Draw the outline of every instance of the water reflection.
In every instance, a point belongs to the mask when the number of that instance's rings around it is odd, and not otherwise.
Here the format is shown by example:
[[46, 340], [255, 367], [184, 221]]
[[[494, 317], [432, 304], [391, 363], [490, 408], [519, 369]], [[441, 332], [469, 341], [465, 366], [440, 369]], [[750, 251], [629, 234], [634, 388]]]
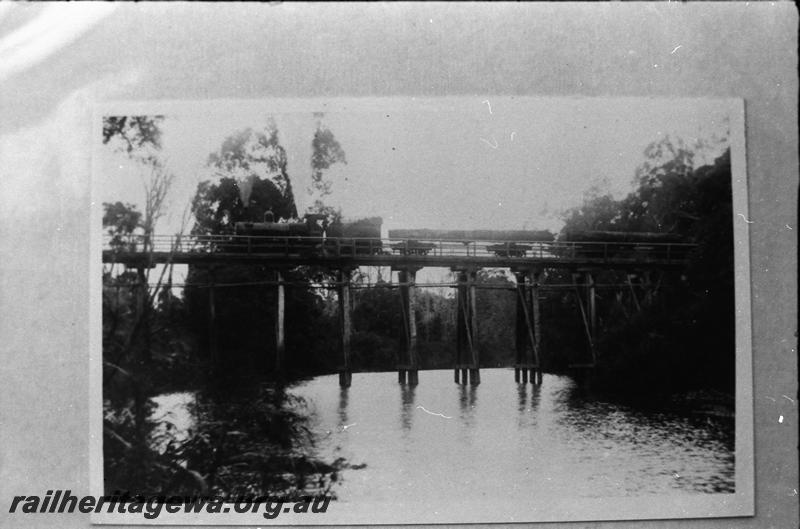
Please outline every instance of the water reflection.
[[[568, 383], [556, 393], [559, 403], [555, 408], [558, 412], [555, 422], [559, 427], [562, 442], [567, 446], [582, 450], [577, 458], [588, 465], [601, 461], [609, 463], [601, 466], [606, 472], [596, 471], [592, 479], [611, 479], [610, 474], [623, 477], [624, 489], [627, 494], [638, 493], [643, 486], [643, 475], [650, 475], [653, 482], [660, 482], [662, 487], [674, 490], [692, 490], [700, 492], [733, 492], [734, 447], [733, 422], [728, 418], [692, 417], [675, 412], [644, 409], [596, 400], [578, 386]], [[619, 456], [628, 453], [637, 456], [636, 464], [631, 464], [631, 459]]]
[[531, 402], [530, 404], [531, 410], [535, 412], [538, 408], [541, 395], [541, 391], [542, 387], [541, 385], [531, 385]]
[[413, 417], [415, 410], [414, 404], [415, 400], [415, 393], [416, 385], [400, 384], [401, 392], [401, 425], [404, 433], [408, 433], [411, 430]]
[[[518, 411], [520, 414], [533, 412], [534, 416], [538, 407], [541, 393], [541, 385], [530, 385], [518, 383], [517, 386], [517, 397]], [[530, 386], [530, 404], [528, 401], [528, 389]]]
[[[480, 500], [488, 497], [523, 502], [533, 497], [612, 497], [670, 493], [730, 492], [734, 490], [734, 421], [623, 406], [581, 393], [569, 377], [546, 375], [542, 385], [515, 385], [507, 370], [485, 369], [481, 386], [453, 385], [452, 371], [426, 371], [425, 383], [418, 386], [401, 385], [399, 391], [394, 373], [366, 373], [349, 388], [339, 388], [337, 376], [320, 377], [298, 384], [285, 396], [251, 395], [243, 400], [230, 394], [196, 395], [195, 429], [211, 434], [217, 424], [226, 446], [233, 448], [223, 453], [226, 476], [232, 473], [246, 484], [248, 475], [276, 477], [273, 455], [284, 454], [286, 465], [296, 465], [293, 454], [317, 455], [320, 461], [334, 461], [341, 457], [358, 465], [348, 464], [340, 473], [333, 492], [343, 501], [402, 501], [411, 504], [423, 498], [437, 497], [444, 501]], [[293, 439], [287, 451], [276, 439], [276, 420], [284, 415], [278, 408], [297, 397], [309, 407], [294, 407], [296, 414], [281, 420], [302, 427], [301, 411], [309, 416], [311, 429], [322, 437], [317, 446]], [[211, 452], [202, 452], [188, 464], [190, 469], [214, 460]], [[270, 461], [250, 457], [242, 459], [242, 453], [266, 454]]]
[[[232, 497], [243, 494], [292, 496], [310, 492], [323, 493], [332, 483], [341, 461], [317, 458], [317, 435], [312, 430], [313, 415], [306, 399], [286, 391], [285, 387], [272, 384], [242, 384], [237, 386], [187, 393], [158, 396], [154, 400], [153, 418], [163, 417], [162, 422], [168, 425], [161, 437], [169, 438], [166, 444], [157, 439], [151, 445], [164, 461], [173, 461], [203, 479], [186, 479], [184, 473], [160, 485], [162, 494], [192, 494], [201, 490], [224, 497]], [[339, 416], [346, 421], [348, 404], [346, 391], [340, 395]]]
[[540, 422], [541, 410], [539, 409], [542, 387], [538, 385], [517, 384], [516, 390], [517, 396], [516, 400], [517, 410], [517, 431], [522, 432], [535, 428]]
[[518, 400], [517, 398], [518, 406], [518, 410], [520, 414], [524, 413], [527, 406], [527, 384], [517, 383], [517, 392]]
[[341, 429], [342, 428], [349, 424], [348, 419], [348, 414], [349, 388], [345, 387], [341, 387], [339, 393], [339, 398], [338, 413], [340, 425]]
[[478, 386], [469, 384], [458, 385], [459, 389], [459, 400], [461, 415], [461, 417], [465, 425], [472, 426], [475, 420], [475, 411], [477, 403], [477, 396]]

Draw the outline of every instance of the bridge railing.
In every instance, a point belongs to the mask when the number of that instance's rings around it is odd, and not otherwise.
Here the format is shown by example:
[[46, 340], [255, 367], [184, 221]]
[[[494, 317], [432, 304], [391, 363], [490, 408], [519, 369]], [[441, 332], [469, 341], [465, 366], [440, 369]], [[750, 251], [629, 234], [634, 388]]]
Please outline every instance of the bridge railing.
[[248, 236], [224, 235], [190, 235], [178, 236], [154, 235], [149, 238], [139, 235], [124, 237], [104, 236], [104, 249], [119, 253], [221, 253], [267, 255], [277, 257], [316, 256], [323, 257], [340, 257], [389, 255], [427, 257], [468, 257], [484, 259], [529, 259], [546, 260], [551, 259], [585, 261], [684, 261], [696, 245], [683, 243], [549, 241], [497, 241], [429, 240], [365, 238], [335, 238], [288, 236]]

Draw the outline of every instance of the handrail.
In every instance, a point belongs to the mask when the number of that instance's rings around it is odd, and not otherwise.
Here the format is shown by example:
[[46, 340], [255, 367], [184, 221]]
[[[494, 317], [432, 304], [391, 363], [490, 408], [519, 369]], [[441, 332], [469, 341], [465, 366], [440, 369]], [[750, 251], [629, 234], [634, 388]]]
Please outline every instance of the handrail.
[[692, 243], [678, 242], [536, 241], [478, 241], [454, 239], [421, 240], [365, 237], [279, 236], [262, 236], [217, 234], [209, 235], [153, 235], [147, 240], [144, 235], [133, 235], [122, 237], [103, 234], [103, 250], [129, 253], [164, 252], [190, 253], [195, 252], [225, 252], [256, 254], [289, 255], [303, 251], [319, 251], [322, 255], [330, 256], [394, 254], [436, 257], [514, 258], [525, 259], [591, 259], [599, 261], [617, 260], [624, 258], [639, 260], [655, 257], [668, 261], [684, 261], [689, 251], [698, 245]]

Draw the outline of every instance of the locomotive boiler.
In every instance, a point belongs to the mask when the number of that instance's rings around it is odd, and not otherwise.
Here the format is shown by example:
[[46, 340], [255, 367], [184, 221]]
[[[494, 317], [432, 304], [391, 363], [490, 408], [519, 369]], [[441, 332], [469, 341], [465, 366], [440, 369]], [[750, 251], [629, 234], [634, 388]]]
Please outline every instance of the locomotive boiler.
[[230, 249], [234, 248], [238, 252], [310, 256], [338, 256], [380, 254], [382, 250], [381, 235], [382, 218], [376, 217], [343, 222], [339, 220], [329, 223], [326, 214], [307, 214], [302, 219], [276, 222], [268, 211], [263, 222], [241, 221], [234, 223]]

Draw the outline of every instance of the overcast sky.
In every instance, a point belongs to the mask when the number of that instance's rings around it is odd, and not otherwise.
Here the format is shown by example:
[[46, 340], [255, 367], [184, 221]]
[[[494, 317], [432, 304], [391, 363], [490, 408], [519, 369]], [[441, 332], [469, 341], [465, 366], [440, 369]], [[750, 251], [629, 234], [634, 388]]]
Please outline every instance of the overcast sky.
[[[579, 203], [587, 189], [597, 185], [619, 197], [631, 191], [635, 168], [643, 162], [644, 147], [667, 134], [689, 140], [723, 134], [728, 126], [729, 101], [701, 99], [625, 99], [502, 97], [481, 96], [452, 98], [409, 98], [214, 102], [153, 107], [153, 112], [168, 114], [163, 126], [163, 155], [177, 179], [170, 195], [168, 216], [161, 221], [159, 233], [176, 232], [180, 214], [194, 193], [198, 180], [210, 177], [205, 164], [208, 154], [218, 148], [226, 136], [243, 127], [262, 128], [270, 116], [276, 120], [282, 144], [286, 149], [299, 212], [303, 213], [310, 200], [305, 192], [310, 178], [311, 141], [316, 121], [314, 111], [324, 111], [324, 123], [332, 130], [346, 154], [348, 164], [335, 166], [326, 173], [334, 189], [326, 202], [341, 208], [345, 217], [381, 216], [385, 228], [490, 229], [560, 229], [562, 211]], [[123, 200], [142, 205], [143, 193], [135, 164], [106, 146], [98, 146], [102, 201]]]

